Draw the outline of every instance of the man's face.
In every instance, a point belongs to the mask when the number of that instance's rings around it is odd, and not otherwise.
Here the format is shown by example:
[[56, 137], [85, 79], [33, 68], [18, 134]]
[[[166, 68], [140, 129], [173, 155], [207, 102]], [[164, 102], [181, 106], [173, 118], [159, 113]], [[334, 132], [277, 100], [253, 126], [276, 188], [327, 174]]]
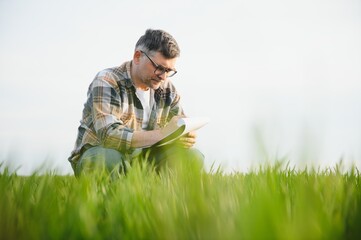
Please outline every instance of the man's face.
[[151, 55], [147, 53], [141, 52], [142, 55], [140, 59], [140, 78], [142, 86], [147, 88], [158, 89], [163, 81], [169, 76], [173, 74], [173, 70], [175, 69], [176, 58], [170, 59], [165, 58], [161, 53], [157, 52], [155, 54]]

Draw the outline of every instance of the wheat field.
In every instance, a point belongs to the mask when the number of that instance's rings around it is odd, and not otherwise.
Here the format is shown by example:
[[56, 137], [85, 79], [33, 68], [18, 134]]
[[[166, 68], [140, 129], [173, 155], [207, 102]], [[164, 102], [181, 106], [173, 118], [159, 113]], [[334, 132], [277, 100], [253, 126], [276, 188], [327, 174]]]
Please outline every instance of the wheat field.
[[181, 163], [176, 169], [157, 172], [148, 164], [141, 162], [132, 165], [126, 175], [121, 175], [111, 179], [108, 174], [100, 173], [76, 178], [72, 175], [60, 176], [50, 172], [40, 174], [36, 172], [30, 176], [20, 176], [11, 172], [5, 167], [0, 176], [0, 239], [356, 239], [361, 237], [361, 192], [359, 171], [355, 168], [343, 170], [341, 165], [329, 169], [321, 170], [310, 169], [296, 170], [286, 164], [278, 163], [260, 166], [246, 173], [225, 174], [219, 168], [205, 172], [190, 163]]

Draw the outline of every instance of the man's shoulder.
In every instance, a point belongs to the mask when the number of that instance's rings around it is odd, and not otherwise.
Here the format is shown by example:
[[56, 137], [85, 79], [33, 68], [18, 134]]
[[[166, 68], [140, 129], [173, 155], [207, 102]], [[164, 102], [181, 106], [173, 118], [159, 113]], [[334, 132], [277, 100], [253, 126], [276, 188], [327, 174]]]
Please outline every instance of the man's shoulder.
[[128, 76], [126, 67], [124, 65], [126, 64], [122, 64], [122, 65], [114, 67], [107, 68], [102, 70], [99, 72], [98, 72], [97, 76], [100, 77], [108, 76], [113, 75], [116, 79], [117, 80], [121, 80], [129, 78]]
[[105, 82], [113, 86], [126, 85], [126, 83], [129, 79], [126, 66], [126, 63], [123, 64], [115, 67], [107, 68], [98, 72], [93, 82], [102, 81], [100, 82]]

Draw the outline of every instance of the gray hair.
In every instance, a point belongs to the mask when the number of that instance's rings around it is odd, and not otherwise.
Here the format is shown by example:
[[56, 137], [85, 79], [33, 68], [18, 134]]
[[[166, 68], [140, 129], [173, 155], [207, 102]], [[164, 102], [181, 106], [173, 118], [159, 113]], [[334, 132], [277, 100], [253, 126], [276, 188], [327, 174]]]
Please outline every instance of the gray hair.
[[135, 49], [137, 50], [141, 50], [149, 53], [150, 52], [159, 52], [166, 58], [170, 59], [174, 58], [179, 57], [180, 53], [180, 50], [178, 45], [175, 39], [168, 33], [162, 30], [159, 30], [147, 29], [144, 35], [140, 37], [136, 44]]

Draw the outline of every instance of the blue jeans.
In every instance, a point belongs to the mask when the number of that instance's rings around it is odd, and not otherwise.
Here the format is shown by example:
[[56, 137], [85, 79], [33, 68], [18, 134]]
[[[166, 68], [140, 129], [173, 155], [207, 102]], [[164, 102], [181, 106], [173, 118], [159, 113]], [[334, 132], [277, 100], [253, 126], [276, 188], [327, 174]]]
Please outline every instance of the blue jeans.
[[[133, 159], [125, 154], [113, 149], [106, 148], [99, 146], [95, 146], [84, 151], [77, 163], [73, 165], [75, 176], [79, 176], [82, 174], [88, 174], [95, 171], [103, 171], [112, 175], [120, 173], [125, 174], [127, 170], [126, 162], [132, 163]], [[158, 171], [167, 167], [172, 168], [177, 167], [177, 164], [183, 162], [191, 162], [199, 169], [203, 168], [204, 155], [199, 150], [192, 148], [187, 149], [170, 144], [162, 147], [144, 149], [137, 155], [137, 159], [145, 160], [154, 165], [157, 172]]]
[[88, 174], [95, 171], [104, 171], [111, 174], [118, 172], [122, 173], [126, 159], [126, 156], [117, 150], [105, 148], [99, 146], [95, 146], [88, 149], [84, 151], [80, 158], [77, 162], [73, 167], [74, 172], [77, 177], [81, 174]]

